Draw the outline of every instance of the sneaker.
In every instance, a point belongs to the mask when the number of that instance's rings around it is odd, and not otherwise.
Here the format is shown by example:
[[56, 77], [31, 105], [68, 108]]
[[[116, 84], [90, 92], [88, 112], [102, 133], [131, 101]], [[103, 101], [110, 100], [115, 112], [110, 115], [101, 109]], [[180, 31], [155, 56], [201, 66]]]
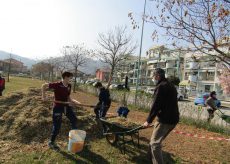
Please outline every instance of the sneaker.
[[54, 150], [60, 150], [59, 146], [57, 146], [57, 144], [55, 142], [49, 141], [48, 145], [49, 147], [50, 148]]

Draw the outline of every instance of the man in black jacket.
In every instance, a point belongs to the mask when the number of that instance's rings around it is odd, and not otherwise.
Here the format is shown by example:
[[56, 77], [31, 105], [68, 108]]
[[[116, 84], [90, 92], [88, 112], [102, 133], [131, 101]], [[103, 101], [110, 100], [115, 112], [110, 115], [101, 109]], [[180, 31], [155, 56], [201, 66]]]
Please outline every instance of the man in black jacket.
[[157, 119], [154, 125], [154, 129], [152, 135], [150, 143], [151, 159], [153, 164], [159, 164], [163, 163], [163, 160], [161, 148], [161, 143], [174, 128], [179, 121], [179, 115], [178, 106], [177, 95], [177, 91], [173, 84], [170, 83], [165, 77], [165, 72], [163, 69], [157, 68], [154, 74], [153, 81], [156, 82], [156, 88], [153, 97], [153, 101], [152, 105], [151, 110], [147, 119], [143, 126], [146, 127], [150, 126], [156, 116], [158, 118]]
[[95, 85], [96, 89], [97, 88], [99, 95], [99, 101], [94, 109], [95, 115], [96, 113], [96, 118], [98, 118], [105, 117], [108, 110], [111, 104], [110, 94], [108, 89], [106, 89], [103, 87], [101, 82], [97, 82]]

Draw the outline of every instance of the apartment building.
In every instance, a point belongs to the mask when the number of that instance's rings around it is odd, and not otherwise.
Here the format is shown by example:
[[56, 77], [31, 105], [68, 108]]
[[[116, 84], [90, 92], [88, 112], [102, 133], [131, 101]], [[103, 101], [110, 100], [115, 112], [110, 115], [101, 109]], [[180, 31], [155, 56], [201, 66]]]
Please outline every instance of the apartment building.
[[[185, 67], [184, 74], [184, 79], [182, 80], [190, 82], [192, 84], [196, 84], [194, 85], [193, 86], [193, 90], [196, 90], [196, 93], [202, 93], [206, 92], [215, 91], [220, 94], [222, 94], [222, 90], [220, 85], [219, 83], [218, 76], [220, 75], [220, 71], [218, 68], [217, 63], [213, 62], [210, 61], [208, 56], [199, 53], [193, 54], [195, 53], [188, 53], [185, 55], [185, 59], [184, 66]], [[195, 60], [194, 57], [192, 56], [196, 56]]]
[[[133, 84], [132, 85], [136, 84], [137, 80], [138, 72], [138, 66], [139, 60], [138, 56], [130, 56], [118, 66], [120, 67], [116, 69], [117, 75], [118, 78], [120, 82], [125, 82], [125, 77], [127, 76], [129, 80], [129, 84]], [[139, 84], [141, 85], [145, 85], [146, 84], [146, 80], [147, 60], [145, 57], [141, 57], [140, 64], [139, 80]]]
[[173, 76], [177, 77], [180, 79], [182, 79], [184, 67], [183, 61], [184, 63], [184, 52], [183, 52], [179, 50], [172, 50], [162, 45], [160, 46], [155, 46], [151, 48], [147, 51], [147, 60], [148, 58], [147, 66], [147, 70], [146, 74], [147, 84], [151, 84], [151, 80], [153, 76], [154, 71], [156, 68], [160, 68], [166, 71], [166, 77]]

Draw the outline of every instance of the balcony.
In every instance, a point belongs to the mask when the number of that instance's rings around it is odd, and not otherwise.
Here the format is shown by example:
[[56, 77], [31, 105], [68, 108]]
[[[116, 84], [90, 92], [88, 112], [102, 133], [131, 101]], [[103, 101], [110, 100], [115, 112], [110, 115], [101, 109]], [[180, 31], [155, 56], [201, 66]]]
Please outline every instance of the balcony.
[[[195, 62], [191, 62], [187, 64], [186, 63], [186, 68], [191, 69], [198, 69], [199, 67], [199, 63]], [[188, 66], [188, 67], [187, 68], [187, 66]]]
[[197, 76], [195, 75], [189, 75], [188, 78], [189, 81], [193, 82], [197, 82]]
[[173, 68], [177, 67], [177, 64], [176, 63], [172, 63], [168, 62], [167, 64], [166, 62], [166, 68], [168, 69], [169, 68]]
[[215, 77], [214, 79], [214, 76], [204, 77], [206, 76], [199, 76], [198, 79], [200, 81], [214, 81]]

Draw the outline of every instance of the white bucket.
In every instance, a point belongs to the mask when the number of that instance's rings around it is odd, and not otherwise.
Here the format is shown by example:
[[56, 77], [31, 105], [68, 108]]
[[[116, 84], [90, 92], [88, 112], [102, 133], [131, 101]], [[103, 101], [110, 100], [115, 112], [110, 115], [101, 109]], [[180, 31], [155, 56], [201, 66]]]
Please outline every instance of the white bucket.
[[81, 151], [82, 151], [82, 150], [84, 146], [84, 141], [86, 136], [86, 132], [82, 130], [70, 130], [69, 135], [68, 151], [72, 153], [77, 153]]

